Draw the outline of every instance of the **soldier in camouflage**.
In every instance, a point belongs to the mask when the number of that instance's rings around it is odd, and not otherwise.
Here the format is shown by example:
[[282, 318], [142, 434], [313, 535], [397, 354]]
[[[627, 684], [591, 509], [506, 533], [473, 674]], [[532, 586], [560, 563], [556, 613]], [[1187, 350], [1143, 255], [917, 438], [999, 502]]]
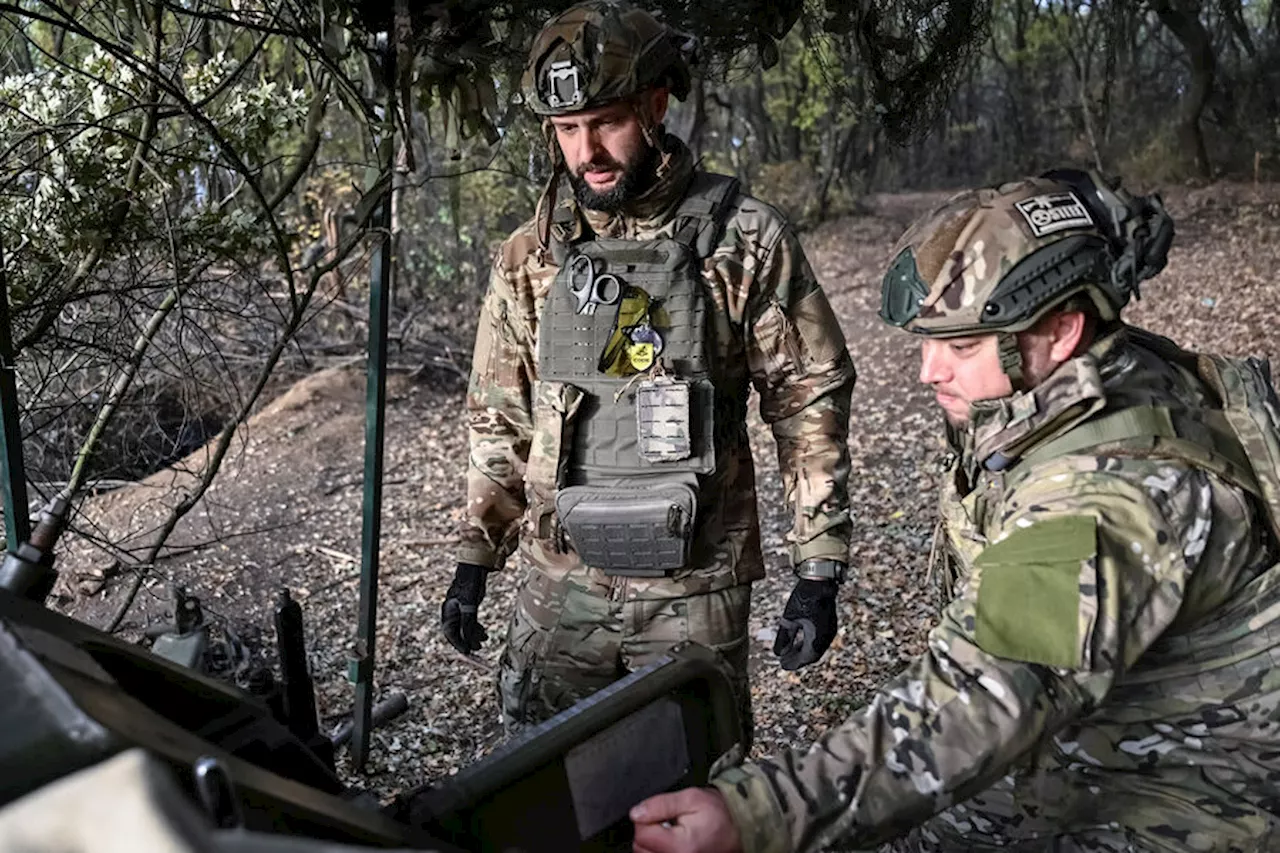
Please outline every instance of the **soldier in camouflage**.
[[[719, 650], [732, 672], [750, 739], [747, 668], [750, 585], [765, 574], [745, 413], [751, 386], [777, 442], [783, 493], [795, 512], [788, 540], [797, 583], [784, 612], [774, 649], [787, 670], [818, 660], [836, 634], [836, 585], [842, 581], [850, 533], [847, 433], [854, 369], [839, 325], [794, 233], [777, 210], [737, 191], [736, 181], [697, 170], [689, 149], [662, 127], [669, 96], [687, 95], [691, 42], [641, 10], [620, 3], [592, 2], [572, 7], [552, 20], [535, 39], [524, 81], [525, 100], [541, 117], [555, 169], [533, 218], [509, 237], [497, 254], [480, 318], [467, 401], [471, 421], [466, 526], [457, 572], [441, 610], [444, 635], [463, 653], [474, 652], [487, 635], [476, 616], [489, 572], [501, 569], [517, 547], [527, 564], [500, 663], [498, 691], [508, 734], [553, 715], [689, 639]], [[567, 178], [573, 196], [556, 203], [561, 178]]]
[[[636, 851], [814, 851], [836, 844], [864, 849], [886, 841], [892, 850], [1271, 851], [1280, 849], [1280, 579], [1276, 538], [1280, 486], [1275, 394], [1262, 362], [1190, 354], [1117, 318], [1140, 281], [1161, 270], [1174, 229], [1157, 196], [1134, 197], [1091, 174], [1064, 169], [1038, 178], [960, 194], [914, 225], [905, 235], [883, 282], [881, 318], [921, 337], [921, 380], [931, 385], [947, 418], [955, 458], [941, 494], [943, 552], [953, 579], [952, 599], [928, 639], [928, 651], [874, 694], [869, 704], [807, 749], [726, 769], [707, 787], [654, 797], [635, 807]], [[1227, 402], [1247, 386], [1253, 396], [1247, 409]]]

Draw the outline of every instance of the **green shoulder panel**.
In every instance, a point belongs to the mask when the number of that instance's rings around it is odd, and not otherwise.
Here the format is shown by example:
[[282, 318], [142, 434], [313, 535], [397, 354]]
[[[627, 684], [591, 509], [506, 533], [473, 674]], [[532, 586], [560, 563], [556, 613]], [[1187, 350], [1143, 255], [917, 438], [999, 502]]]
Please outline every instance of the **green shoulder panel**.
[[1096, 597], [1096, 519], [1091, 516], [1070, 516], [1039, 521], [1017, 531], [983, 551], [974, 562], [979, 581], [976, 609], [975, 643], [993, 656], [1043, 665], [1075, 669], [1087, 665], [1083, 652], [1090, 638], [1081, 634], [1090, 627], [1082, 615], [1093, 611], [1081, 597]]

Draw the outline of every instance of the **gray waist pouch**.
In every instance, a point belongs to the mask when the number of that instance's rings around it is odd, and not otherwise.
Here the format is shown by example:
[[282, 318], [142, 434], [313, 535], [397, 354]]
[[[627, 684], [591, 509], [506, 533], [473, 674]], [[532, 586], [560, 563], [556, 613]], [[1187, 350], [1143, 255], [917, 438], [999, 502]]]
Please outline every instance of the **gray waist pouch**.
[[679, 482], [651, 485], [641, 488], [581, 485], [562, 488], [556, 495], [555, 504], [562, 528], [585, 564], [610, 574], [649, 577], [665, 576], [684, 567], [688, 563], [697, 505], [696, 494], [691, 486]]

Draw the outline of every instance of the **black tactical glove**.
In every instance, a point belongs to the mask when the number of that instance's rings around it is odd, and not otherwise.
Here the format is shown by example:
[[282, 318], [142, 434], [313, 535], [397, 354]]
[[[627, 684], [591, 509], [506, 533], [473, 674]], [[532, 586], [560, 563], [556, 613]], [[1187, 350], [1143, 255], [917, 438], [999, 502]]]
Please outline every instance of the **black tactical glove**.
[[836, 599], [838, 587], [836, 580], [818, 579], [799, 579], [790, 595], [779, 623], [773, 651], [781, 660], [782, 669], [791, 671], [817, 661], [830, 645], [836, 634], [837, 626]]
[[478, 621], [478, 608], [485, 594], [488, 569], [475, 564], [459, 563], [453, 580], [447, 592], [441, 611], [441, 623], [444, 636], [461, 653], [470, 654], [478, 650], [488, 636], [486, 630]]

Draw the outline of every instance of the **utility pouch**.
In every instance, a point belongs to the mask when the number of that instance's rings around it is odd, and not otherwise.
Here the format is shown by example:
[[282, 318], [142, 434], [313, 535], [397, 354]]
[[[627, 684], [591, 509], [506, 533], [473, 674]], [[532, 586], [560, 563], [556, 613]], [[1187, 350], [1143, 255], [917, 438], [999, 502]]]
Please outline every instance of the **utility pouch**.
[[606, 574], [645, 577], [661, 577], [685, 567], [689, 559], [697, 501], [694, 489], [683, 482], [662, 482], [643, 487], [577, 485], [561, 488], [554, 501], [562, 528], [585, 564], [603, 570]]
[[635, 397], [638, 455], [646, 462], [673, 462], [687, 459], [693, 455], [692, 427], [690, 417], [690, 383], [665, 377], [657, 377], [642, 383], [637, 389]]

